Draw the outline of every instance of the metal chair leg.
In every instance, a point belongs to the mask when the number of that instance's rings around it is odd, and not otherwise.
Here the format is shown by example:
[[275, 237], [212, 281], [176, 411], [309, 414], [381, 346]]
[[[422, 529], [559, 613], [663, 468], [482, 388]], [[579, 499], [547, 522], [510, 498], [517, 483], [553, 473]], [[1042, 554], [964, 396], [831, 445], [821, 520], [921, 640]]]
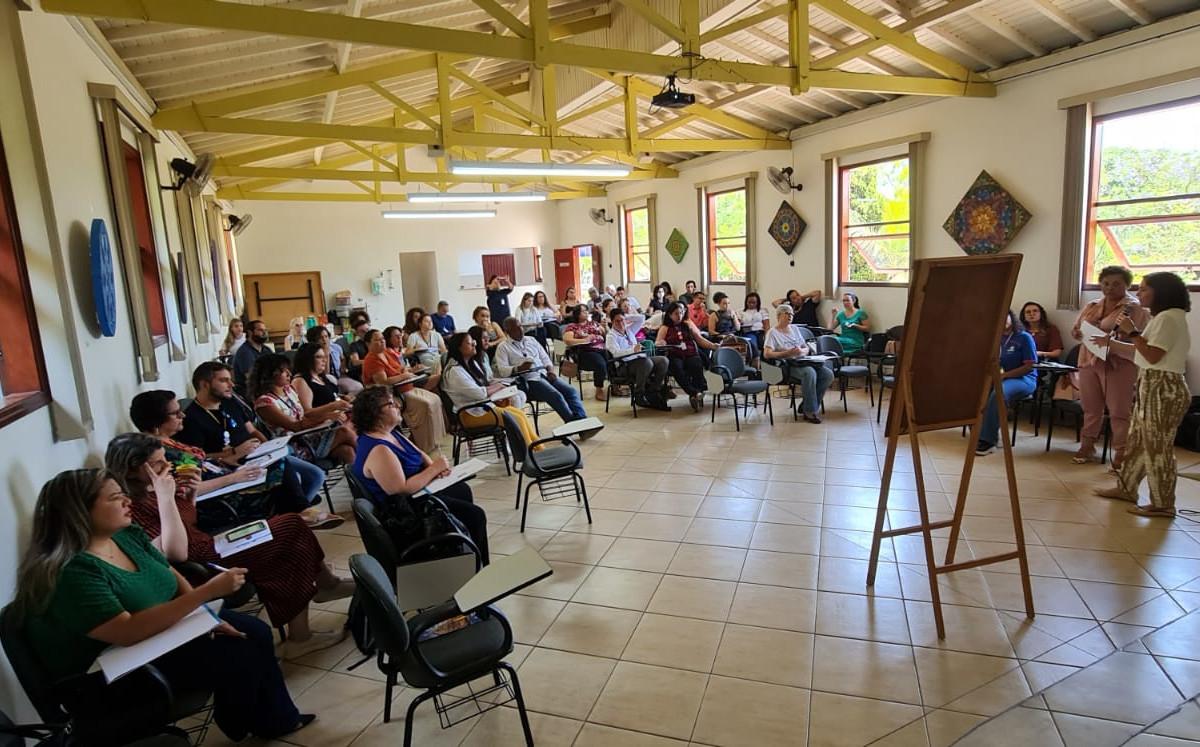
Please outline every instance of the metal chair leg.
[[520, 532], [523, 533], [525, 529], [527, 513], [529, 504], [529, 496], [530, 490], [535, 484], [539, 484], [540, 481], [532, 480], [529, 484], [526, 485], [524, 492], [524, 497], [521, 517]]
[[592, 517], [590, 511], [590, 507], [586, 489], [586, 485], [581, 475], [577, 473], [573, 473], [574, 478], [578, 480], [579, 491], [582, 496], [585, 512], [589, 525], [592, 524]]
[[520, 507], [521, 492], [523, 480], [523, 472], [518, 472], [518, 481], [516, 489], [516, 497], [515, 501], [514, 510], [519, 509]]
[[395, 673], [389, 673], [386, 675], [385, 696], [385, 704], [383, 718], [384, 723], [390, 722], [391, 716], [392, 701], [396, 679]]
[[740, 432], [740, 421], [738, 411], [738, 404], [736, 400], [736, 394], [732, 394], [731, 397], [733, 401], [733, 410], [735, 418], [735, 424], [737, 432]]
[[517, 708], [522, 725], [527, 747], [533, 747], [534, 741], [529, 721], [523, 696], [516, 671], [507, 662], [503, 662], [499, 665], [508, 672], [513, 689], [514, 697], [517, 703]]
[[416, 707], [421, 703], [433, 696], [432, 692], [425, 692], [415, 698], [410, 704], [407, 710], [405, 728], [404, 747], [411, 747], [414, 716]]

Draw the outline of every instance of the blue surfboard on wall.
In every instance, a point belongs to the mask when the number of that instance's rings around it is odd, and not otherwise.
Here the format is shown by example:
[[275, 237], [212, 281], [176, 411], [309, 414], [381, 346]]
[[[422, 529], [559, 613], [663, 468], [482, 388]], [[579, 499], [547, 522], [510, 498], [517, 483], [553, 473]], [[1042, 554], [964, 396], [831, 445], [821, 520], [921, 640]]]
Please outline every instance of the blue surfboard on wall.
[[114, 281], [113, 263], [109, 238], [105, 223], [102, 219], [96, 218], [91, 222], [89, 252], [93, 291], [97, 319], [102, 335], [108, 337], [114, 336], [116, 329], [116, 295]]

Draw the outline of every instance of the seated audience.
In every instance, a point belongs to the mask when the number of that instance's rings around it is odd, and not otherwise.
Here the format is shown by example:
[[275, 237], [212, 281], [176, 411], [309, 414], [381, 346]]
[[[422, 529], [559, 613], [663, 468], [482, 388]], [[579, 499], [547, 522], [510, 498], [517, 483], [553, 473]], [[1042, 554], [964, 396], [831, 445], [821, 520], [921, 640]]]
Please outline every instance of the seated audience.
[[[134, 521], [151, 537], [180, 538], [186, 560], [204, 564], [216, 563], [245, 568], [274, 627], [286, 627], [288, 643], [283, 652], [290, 659], [334, 645], [345, 637], [344, 631], [314, 632], [309, 626], [309, 602], [321, 603], [346, 598], [354, 592], [351, 579], [338, 577], [324, 561], [324, 553], [311, 529], [297, 513], [280, 513], [268, 518], [272, 540], [222, 559], [216, 550], [214, 538], [197, 527], [197, 500], [203, 483], [195, 471], [180, 468], [204, 459], [201, 452], [171, 441], [169, 435], [157, 436], [143, 432], [123, 434], [113, 439], [106, 449], [106, 467], [124, 486], [129, 497]], [[132, 410], [138, 413], [139, 428], [171, 430], [170, 417], [156, 426], [149, 425], [162, 415], [159, 402], [135, 401]]]
[[432, 316], [434, 330], [444, 337], [448, 337], [456, 332], [454, 319], [449, 313], [449, 304], [445, 301], [438, 301], [437, 310]]
[[641, 305], [636, 298], [628, 294], [625, 286], [617, 286], [614, 298], [619, 308], [622, 301], [628, 301], [633, 313], [640, 313], [641, 309]]
[[702, 291], [694, 291], [689, 294], [690, 301], [687, 310], [687, 318], [695, 325], [698, 330], [707, 331], [708, 327], [709, 312], [706, 304], [707, 299], [706, 294]]
[[433, 316], [423, 313], [418, 322], [416, 331], [408, 335], [405, 350], [405, 355], [415, 357], [421, 365], [425, 366], [430, 373], [428, 389], [435, 390], [441, 373], [443, 357], [446, 352], [445, 342], [442, 336], [436, 332], [433, 323]]
[[655, 286], [652, 292], [652, 296], [648, 306], [651, 312], [663, 312], [674, 300], [668, 297], [669, 289], [669, 285], [664, 283]]
[[713, 297], [718, 308], [709, 315], [706, 327], [711, 336], [717, 336], [726, 335], [736, 337], [744, 341], [747, 346], [747, 357], [752, 367], [757, 368], [759, 364], [759, 351], [757, 338], [751, 334], [742, 334], [742, 321], [738, 312], [730, 308], [731, 304], [728, 295], [719, 291]]
[[544, 347], [525, 333], [517, 319], [510, 316], [503, 325], [508, 339], [498, 347], [495, 363], [500, 377], [517, 377], [519, 386], [523, 387], [530, 400], [547, 403], [566, 422], [587, 417], [578, 391], [554, 373], [550, 359]]
[[[361, 383], [342, 376], [343, 368], [342, 358], [344, 351], [341, 345], [333, 343], [329, 330], [325, 326], [317, 325], [306, 331], [306, 339], [309, 344], [314, 344], [323, 350], [326, 356], [327, 365], [325, 373], [332, 378], [336, 386], [336, 391], [352, 395], [355, 392], [361, 390]], [[346, 383], [343, 389], [343, 377]]]
[[[532, 293], [526, 292], [521, 298], [518, 309], [515, 315], [521, 327], [525, 334], [537, 340], [541, 345], [545, 346], [547, 338], [546, 331], [544, 326], [542, 312], [534, 306], [534, 297]], [[507, 333], [508, 325], [502, 323], [502, 327]]]
[[346, 413], [350, 407], [348, 402], [338, 399], [321, 406], [305, 409], [292, 383], [292, 369], [289, 360], [281, 354], [272, 354], [260, 358], [255, 364], [249, 379], [248, 393], [253, 398], [255, 411], [272, 437], [280, 437], [332, 422], [337, 426], [301, 436], [292, 441], [291, 446], [297, 454], [309, 461], [331, 458], [343, 464], [352, 462], [355, 438], [353, 430], [346, 426]]
[[514, 289], [510, 279], [506, 276], [492, 275], [487, 282], [486, 291], [486, 304], [490, 312], [491, 318], [498, 324], [512, 314], [508, 297]]
[[[176, 555], [165, 556], [131, 519], [131, 501], [113, 475], [103, 469], [64, 470], [43, 486], [33, 512], [32, 537], [17, 574], [14, 611], [38, 659], [54, 680], [87, 673], [100, 653], [110, 645], [133, 646], [169, 628], [204, 604], [231, 595], [245, 584], [246, 569], [234, 566], [195, 589], [167, 561], [183, 559]], [[213, 692], [213, 714], [216, 724], [230, 740], [240, 741], [251, 735], [266, 739], [280, 738], [307, 726], [316, 716], [299, 713], [289, 694], [273, 648], [271, 631], [262, 621], [224, 608], [214, 635], [203, 635], [153, 660], [155, 667], [174, 689], [207, 689]], [[163, 493], [174, 491], [169, 473], [163, 483]]]
[[1064, 348], [1061, 336], [1056, 326], [1050, 323], [1042, 306], [1035, 302], [1028, 302], [1021, 308], [1020, 319], [1025, 329], [1034, 338], [1038, 358], [1056, 362], [1061, 357]]
[[[177, 435], [177, 441], [203, 450], [208, 459], [230, 467], [237, 467], [243, 459], [259, 445], [269, 439], [253, 425], [254, 413], [236, 398], [233, 389], [233, 379], [230, 367], [218, 362], [209, 361], [199, 365], [193, 373], [192, 382], [196, 395], [183, 414], [183, 426]], [[283, 484], [298, 486], [304, 506], [311, 506], [320, 500], [319, 495], [326, 477], [322, 469], [295, 456], [288, 456], [281, 460]], [[329, 515], [312, 510], [310, 523], [323, 524], [329, 522]]]
[[368, 353], [363, 363], [364, 384], [394, 387], [401, 396], [404, 417], [412, 432], [414, 440], [426, 453], [440, 451], [440, 443], [445, 434], [445, 423], [438, 395], [405, 382], [415, 375], [404, 363], [401, 356], [390, 351], [384, 343], [384, 335], [377, 330], [371, 330], [367, 335]]
[[665, 356], [646, 354], [638, 335], [645, 321], [645, 317], [639, 314], [628, 314], [619, 308], [610, 313], [610, 327], [606, 337], [605, 346], [617, 366], [626, 367], [633, 381], [632, 395], [639, 406], [661, 410], [669, 410], [665, 395], [668, 360]]
[[292, 318], [289, 323], [289, 331], [285, 338], [283, 345], [283, 351], [292, 351], [298, 349], [305, 341], [306, 328], [305, 325], [306, 321], [304, 317], [298, 316]]
[[321, 346], [311, 343], [306, 343], [296, 352], [291, 365], [293, 374], [292, 385], [306, 413], [316, 408], [323, 407], [336, 403], [340, 398], [336, 380], [329, 372], [329, 356]]
[[689, 402], [693, 410], [698, 412], [703, 405], [704, 391], [708, 388], [703, 374], [705, 365], [698, 349], [716, 350], [717, 346], [702, 335], [699, 328], [687, 317], [685, 305], [677, 302], [663, 315], [663, 323], [657, 334], [655, 347], [666, 350], [670, 373], [689, 396]]
[[504, 333], [498, 323], [494, 321], [490, 311], [487, 307], [480, 306], [475, 309], [472, 316], [475, 325], [480, 327], [484, 333], [484, 341], [482, 352], [486, 354], [489, 359], [494, 358], [496, 349], [504, 339]]
[[818, 289], [803, 293], [793, 289], [788, 291], [783, 299], [775, 299], [771, 305], [776, 308], [786, 302], [793, 308], [793, 314], [792, 323], [812, 327], [819, 327], [818, 313], [823, 297], [822, 291]]
[[608, 399], [604, 387], [607, 366], [607, 361], [604, 353], [605, 345], [605, 331], [602, 325], [591, 320], [587, 308], [580, 306], [575, 308], [569, 324], [564, 331], [564, 342], [568, 349], [574, 356], [580, 370], [592, 371], [596, 399], [602, 401]]
[[[1037, 384], [1037, 374], [1033, 367], [1037, 360], [1035, 344], [1031, 335], [1022, 328], [1015, 314], [1010, 310], [1006, 313], [1004, 330], [1001, 337], [999, 362], [1002, 370], [1002, 382], [1004, 401], [1009, 404], [1033, 394]], [[993, 390], [989, 395], [984, 411], [979, 440], [976, 447], [976, 454], [983, 455], [991, 453], [1000, 439], [1000, 424], [998, 407]]]
[[561, 302], [560, 307], [564, 316], [571, 309], [580, 304], [580, 301], [577, 295], [576, 289], [572, 286], [569, 286], [565, 291], [564, 296]]
[[[617, 303], [616, 310], [620, 311], [623, 315], [628, 316], [640, 313], [634, 311], [630, 298], [624, 298]], [[643, 318], [643, 324], [638, 327], [635, 336], [638, 341], [644, 340], [646, 336], [645, 333], [644, 315]], [[609, 328], [611, 330], [611, 313], [610, 311]]]
[[[362, 363], [367, 354], [367, 347], [365, 339], [371, 328], [370, 318], [365, 312], [359, 311], [351, 314], [349, 321], [349, 327], [354, 339], [348, 343], [346, 360], [342, 372], [344, 376], [359, 384], [359, 390], [365, 383], [362, 376]], [[339, 385], [344, 389], [346, 385], [339, 381]]]
[[442, 388], [451, 401], [462, 423], [469, 428], [475, 427], [504, 426], [499, 413], [506, 412], [512, 415], [520, 427], [527, 443], [533, 443], [538, 437], [521, 406], [508, 399], [493, 402], [491, 406], [484, 405], [492, 395], [507, 387], [504, 383], [491, 381], [489, 374], [479, 360], [486, 362], [486, 356], [477, 356], [477, 342], [469, 333], [457, 333], [448, 344], [450, 361], [447, 365], [442, 378]]
[[[397, 500], [411, 500], [411, 495], [427, 487], [432, 480], [449, 474], [451, 467], [443, 455], [433, 458], [419, 449], [399, 432], [401, 406], [396, 402], [390, 390], [384, 387], [369, 387], [355, 402], [351, 417], [360, 435], [355, 461], [352, 468], [366, 490], [370, 500], [379, 508], [389, 507], [389, 502]], [[483, 565], [489, 564], [486, 511], [474, 504], [471, 487], [464, 481], [438, 491], [437, 496], [451, 513], [466, 527], [472, 540], [479, 550]]]
[[561, 326], [562, 314], [556, 306], [549, 302], [545, 292], [539, 290], [534, 294], [533, 305], [539, 314], [548, 339], [561, 339]]
[[840, 332], [836, 335], [843, 349], [843, 354], [848, 356], [863, 351], [866, 346], [866, 338], [870, 330], [869, 321], [869, 316], [866, 311], [861, 309], [858, 297], [855, 293], [845, 292], [842, 296], [842, 308], [833, 313], [831, 319], [831, 330], [840, 328]]
[[764, 358], [784, 368], [784, 382], [801, 385], [802, 401], [798, 407], [804, 420], [811, 423], [821, 424], [820, 407], [824, 396], [834, 377], [832, 369], [823, 363], [807, 364], [796, 361], [801, 357], [814, 353], [801, 333], [800, 326], [793, 323], [793, 307], [787, 304], [780, 304], [776, 309], [776, 324], [767, 331], [764, 342]]
[[227, 334], [218, 351], [219, 356], [233, 356], [246, 339], [243, 320], [239, 317], [235, 317], [230, 320], [228, 327]]
[[587, 304], [589, 311], [598, 311], [603, 300], [598, 290], [594, 287], [589, 287]]
[[244, 344], [240, 346], [233, 358], [233, 370], [236, 389], [241, 392], [246, 392], [247, 380], [250, 372], [258, 358], [273, 352], [269, 345], [269, 335], [266, 325], [260, 320], [253, 320], [247, 325], [248, 331], [248, 338]]
[[403, 341], [407, 341], [408, 336], [419, 329], [419, 324], [421, 316], [425, 313], [423, 309], [419, 307], [413, 307], [407, 310], [405, 317], [405, 322], [402, 328], [403, 336]]
[[697, 283], [693, 280], [688, 280], [685, 284], [685, 292], [677, 299], [686, 306], [690, 306], [692, 302], [692, 296], [697, 290]]
[[756, 292], [751, 292], [746, 295], [744, 303], [744, 308], [741, 314], [741, 334], [753, 336], [758, 344], [758, 349], [763, 351], [764, 347], [765, 332], [771, 327], [771, 315], [769, 311], [762, 308], [762, 301], [760, 295]]

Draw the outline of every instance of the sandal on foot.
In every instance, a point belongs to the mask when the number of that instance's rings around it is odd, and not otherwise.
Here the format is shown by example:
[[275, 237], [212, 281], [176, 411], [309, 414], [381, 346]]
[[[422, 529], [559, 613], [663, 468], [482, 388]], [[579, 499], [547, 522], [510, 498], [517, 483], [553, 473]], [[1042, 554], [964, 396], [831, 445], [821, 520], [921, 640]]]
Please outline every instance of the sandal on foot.
[[1128, 513], [1145, 517], [1160, 518], [1174, 518], [1176, 514], [1175, 508], [1162, 508], [1151, 506], [1136, 505], [1127, 509]]
[[[1093, 490], [1093, 495], [1103, 498], [1113, 500], [1117, 500], [1129, 502], [1136, 504], [1137, 498], [1128, 496], [1119, 492], [1117, 488], [1109, 489], [1102, 489], [1098, 488]], [[1107, 492], [1111, 489], [1112, 493]]]
[[1076, 452], [1071, 458], [1071, 463], [1079, 465], [1093, 463], [1097, 461], [1097, 459], [1094, 452]]

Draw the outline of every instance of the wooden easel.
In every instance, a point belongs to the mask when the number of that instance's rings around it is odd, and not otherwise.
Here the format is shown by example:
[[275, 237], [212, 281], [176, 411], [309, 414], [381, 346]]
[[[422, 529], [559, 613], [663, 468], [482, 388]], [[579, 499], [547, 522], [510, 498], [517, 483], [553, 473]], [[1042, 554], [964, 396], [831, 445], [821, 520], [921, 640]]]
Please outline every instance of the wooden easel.
[[[946, 637], [937, 578], [942, 574], [1017, 559], [1019, 566], [1027, 617], [1035, 616], [1010, 439], [998, 359], [1000, 337], [1021, 261], [1021, 255], [999, 256], [915, 261], [900, 355], [896, 367], [897, 390], [889, 409], [887, 428], [888, 441], [866, 583], [874, 586], [882, 539], [920, 532], [922, 536], [938, 638]], [[954, 561], [986, 400], [995, 390], [1016, 545], [1015, 551], [959, 562]], [[930, 523], [923, 471], [920, 433], [964, 426], [971, 426], [953, 518]], [[884, 530], [891, 481], [899, 441], [906, 432], [909, 437], [921, 523], [905, 527]], [[935, 561], [932, 530], [950, 528], [949, 545], [943, 566]], [[953, 364], [935, 352], [945, 352], [947, 341], [956, 345]], [[951, 313], [956, 309], [970, 309], [969, 313]], [[981, 319], [992, 322], [982, 326]]]

